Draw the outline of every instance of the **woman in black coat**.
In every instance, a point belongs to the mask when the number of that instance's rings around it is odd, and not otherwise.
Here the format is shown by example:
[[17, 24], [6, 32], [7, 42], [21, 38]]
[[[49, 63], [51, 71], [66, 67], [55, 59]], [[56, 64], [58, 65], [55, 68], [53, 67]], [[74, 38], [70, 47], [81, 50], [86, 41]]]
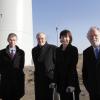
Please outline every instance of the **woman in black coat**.
[[57, 48], [56, 53], [56, 60], [55, 75], [55, 81], [57, 85], [57, 90], [60, 94], [61, 100], [73, 100], [72, 97], [73, 97], [72, 94], [73, 90], [75, 93], [75, 97], [76, 99], [74, 100], [79, 100], [79, 96], [80, 90], [79, 85], [77, 72], [76, 67], [78, 60], [78, 51], [76, 47], [71, 45], [72, 40], [72, 36], [70, 31], [68, 30], [63, 30], [60, 34], [60, 42], [62, 43], [60, 47]]

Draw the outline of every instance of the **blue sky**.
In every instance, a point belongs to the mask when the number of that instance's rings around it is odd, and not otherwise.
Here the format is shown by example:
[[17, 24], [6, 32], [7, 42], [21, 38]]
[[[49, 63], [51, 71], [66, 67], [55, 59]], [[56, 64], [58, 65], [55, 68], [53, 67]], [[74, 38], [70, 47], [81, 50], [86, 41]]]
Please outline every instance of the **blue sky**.
[[84, 49], [88, 47], [90, 44], [87, 39], [86, 35], [88, 31], [91, 26], [95, 26], [100, 27], [100, 0], [33, 0], [33, 25], [34, 41], [34, 45], [36, 45], [36, 38], [35, 40], [36, 33], [41, 32], [42, 32], [46, 33], [47, 37], [48, 43], [51, 43], [57, 45], [57, 36], [56, 27], [58, 27], [58, 35], [63, 29], [67, 29], [71, 31], [72, 32], [73, 40], [72, 44], [76, 46], [78, 49], [80, 54], [81, 53], [82, 53]]

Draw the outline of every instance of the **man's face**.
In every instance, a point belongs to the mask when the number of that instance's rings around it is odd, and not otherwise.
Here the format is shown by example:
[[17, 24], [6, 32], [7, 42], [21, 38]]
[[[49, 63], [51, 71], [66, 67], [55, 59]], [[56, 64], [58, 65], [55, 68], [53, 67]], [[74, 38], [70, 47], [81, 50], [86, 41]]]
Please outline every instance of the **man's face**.
[[9, 46], [11, 47], [15, 47], [17, 39], [17, 37], [15, 36], [12, 37], [12, 36], [8, 38]]
[[40, 34], [37, 38], [37, 41], [40, 46], [46, 45], [45, 44], [46, 42], [46, 38], [44, 34]]
[[90, 34], [90, 39], [89, 39], [91, 44], [95, 47], [100, 46], [100, 32], [97, 30], [95, 29], [91, 31]]

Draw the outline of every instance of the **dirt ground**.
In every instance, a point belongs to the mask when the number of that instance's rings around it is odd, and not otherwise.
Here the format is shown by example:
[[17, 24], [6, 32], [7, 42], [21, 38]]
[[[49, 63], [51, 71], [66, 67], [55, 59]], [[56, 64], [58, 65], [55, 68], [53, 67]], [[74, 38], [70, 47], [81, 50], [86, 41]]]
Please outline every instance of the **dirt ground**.
[[34, 97], [35, 97], [34, 94], [34, 73], [33, 75], [34, 71], [32, 70], [35, 70], [31, 67], [28, 68], [28, 67], [24, 69], [25, 75], [25, 96], [20, 100], [35, 100]]

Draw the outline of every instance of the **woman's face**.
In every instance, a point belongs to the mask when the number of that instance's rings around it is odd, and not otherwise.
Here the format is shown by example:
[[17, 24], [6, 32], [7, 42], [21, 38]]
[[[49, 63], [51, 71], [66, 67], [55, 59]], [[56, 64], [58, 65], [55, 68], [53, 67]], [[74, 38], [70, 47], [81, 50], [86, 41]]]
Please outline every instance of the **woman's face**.
[[68, 45], [70, 42], [70, 38], [67, 34], [67, 36], [61, 36], [60, 41], [63, 45]]

